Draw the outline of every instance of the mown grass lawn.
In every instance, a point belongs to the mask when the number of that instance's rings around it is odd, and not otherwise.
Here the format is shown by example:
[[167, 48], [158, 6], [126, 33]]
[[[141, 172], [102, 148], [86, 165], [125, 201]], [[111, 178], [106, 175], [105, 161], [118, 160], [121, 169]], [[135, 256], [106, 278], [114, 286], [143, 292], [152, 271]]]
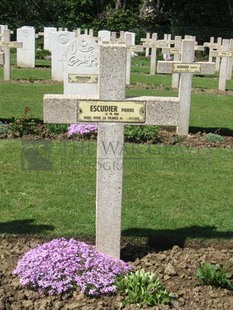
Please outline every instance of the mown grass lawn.
[[[187, 229], [186, 237], [218, 238], [232, 237], [233, 219], [233, 195], [232, 186], [233, 154], [232, 149], [202, 149], [177, 146], [125, 144], [124, 183], [122, 229], [126, 235], [136, 236], [155, 231], [170, 231], [177, 232]], [[34, 171], [28, 170], [25, 160], [24, 151], [27, 147], [27, 141], [1, 141], [0, 147], [1, 181], [1, 217], [0, 232], [16, 233], [31, 232], [45, 234], [52, 236], [72, 236], [89, 237], [94, 236], [95, 228], [95, 180], [96, 142], [51, 141], [51, 153], [52, 171]]]
[[[122, 216], [122, 236], [136, 240], [162, 233], [171, 237], [178, 234], [186, 238], [233, 238], [233, 192], [232, 188], [233, 154], [232, 148], [227, 149], [213, 148], [191, 148], [177, 146], [130, 144], [125, 145], [124, 178]], [[96, 142], [52, 141], [44, 155], [52, 165], [52, 169], [47, 171], [29, 170], [30, 162], [26, 159], [25, 154], [29, 141], [15, 140], [0, 140], [0, 206], [1, 210], [0, 233], [33, 233], [51, 236], [71, 236], [87, 238], [93, 238], [95, 234], [95, 194]], [[27, 70], [13, 68], [13, 82], [0, 82], [0, 119], [22, 116], [25, 105], [31, 108], [31, 116], [42, 119], [42, 98], [45, 93], [63, 93], [62, 83], [39, 83], [35, 80], [48, 80], [49, 68], [30, 70], [30, 78]], [[190, 126], [201, 128], [226, 128], [233, 131], [232, 112], [232, 95], [208, 94], [204, 92], [192, 94]], [[141, 96], [145, 95], [164, 96], [177, 96], [177, 91], [170, 88], [171, 76], [162, 75], [148, 76], [148, 59], [141, 62], [139, 58], [138, 65], [133, 67], [132, 82], [135, 86], [127, 89], [127, 96]], [[216, 87], [216, 76], [204, 78], [199, 77], [193, 78], [193, 86], [202, 89], [211, 89]], [[163, 92], [156, 89], [162, 83], [165, 87]], [[29, 82], [19, 82], [29, 77]], [[4, 74], [0, 69], [0, 78]], [[140, 87], [140, 83], [148, 87]]]

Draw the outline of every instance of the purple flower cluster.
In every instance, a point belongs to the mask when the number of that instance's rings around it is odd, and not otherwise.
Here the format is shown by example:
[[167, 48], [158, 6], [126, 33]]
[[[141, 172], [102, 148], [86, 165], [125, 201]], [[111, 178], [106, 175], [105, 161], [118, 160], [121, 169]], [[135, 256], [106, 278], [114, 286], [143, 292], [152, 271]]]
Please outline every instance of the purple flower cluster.
[[68, 127], [68, 131], [67, 133], [68, 137], [71, 137], [73, 135], [83, 135], [81, 136], [89, 135], [91, 133], [96, 133], [97, 131], [97, 125], [95, 124], [81, 124], [77, 123], [79, 124], [72, 124]]
[[55, 294], [77, 289], [87, 295], [94, 296], [115, 292], [116, 288], [114, 284], [115, 278], [119, 275], [124, 275], [133, 269], [122, 260], [118, 260], [97, 251], [94, 246], [71, 239], [59, 238], [43, 244], [35, 248], [28, 251], [18, 262], [13, 274], [19, 276], [21, 284], [36, 289], [41, 293], [48, 294]]

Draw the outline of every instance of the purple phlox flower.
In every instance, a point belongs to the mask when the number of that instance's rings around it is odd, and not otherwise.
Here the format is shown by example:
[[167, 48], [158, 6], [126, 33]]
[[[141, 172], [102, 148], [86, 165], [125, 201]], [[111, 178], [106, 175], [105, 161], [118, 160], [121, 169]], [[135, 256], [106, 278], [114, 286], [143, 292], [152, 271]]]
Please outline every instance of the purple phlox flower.
[[86, 294], [92, 296], [97, 296], [101, 294], [106, 294], [115, 292], [116, 288], [114, 284], [116, 276], [125, 274], [133, 269], [124, 262], [98, 252], [94, 246], [72, 239], [58, 238], [38, 246], [34, 249], [30, 249], [18, 262], [13, 274], [19, 276], [22, 285], [31, 287], [44, 294], [60, 294], [72, 290], [77, 289]]
[[91, 133], [97, 133], [97, 125], [94, 123], [83, 124], [77, 123], [79, 124], [71, 124], [68, 128], [67, 134], [69, 138], [70, 137], [74, 135], [79, 135], [84, 136]]

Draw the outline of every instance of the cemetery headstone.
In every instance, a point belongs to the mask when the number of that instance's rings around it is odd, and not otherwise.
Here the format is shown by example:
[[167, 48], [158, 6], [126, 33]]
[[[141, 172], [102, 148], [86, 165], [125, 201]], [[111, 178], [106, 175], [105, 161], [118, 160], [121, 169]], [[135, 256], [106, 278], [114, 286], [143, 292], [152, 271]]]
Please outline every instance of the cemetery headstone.
[[35, 30], [33, 27], [25, 26], [24, 27], [18, 28], [17, 31], [17, 41], [23, 43], [23, 47], [21, 49], [17, 50], [17, 65], [18, 67], [33, 68], [35, 67]]
[[98, 32], [98, 36], [100, 41], [103, 42], [110, 42], [111, 40], [111, 32], [107, 30], [101, 30], [99, 31]]
[[51, 34], [51, 41], [52, 67], [52, 80], [63, 81], [65, 56], [64, 55], [65, 51], [71, 42], [75, 37], [75, 33], [74, 32], [62, 31], [58, 31]]
[[99, 46], [94, 39], [87, 35], [81, 35], [72, 40], [65, 52], [64, 73], [64, 94], [74, 95], [78, 95], [82, 98], [94, 98], [98, 99], [99, 97]]
[[57, 28], [53, 27], [44, 27], [44, 48], [45, 50], [49, 50], [51, 53], [51, 34], [55, 32], [57, 32]]

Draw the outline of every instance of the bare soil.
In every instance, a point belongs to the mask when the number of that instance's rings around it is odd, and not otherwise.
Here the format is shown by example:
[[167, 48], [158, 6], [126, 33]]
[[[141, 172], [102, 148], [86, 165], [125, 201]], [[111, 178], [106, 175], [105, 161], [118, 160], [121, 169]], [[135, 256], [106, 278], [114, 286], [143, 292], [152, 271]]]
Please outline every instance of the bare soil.
[[[151, 307], [147, 306], [141, 307], [144, 309], [189, 309], [209, 310], [220, 309], [233, 310], [233, 292], [224, 289], [207, 286], [199, 286], [195, 273], [198, 265], [198, 261], [204, 262], [217, 263], [223, 265], [231, 261], [233, 264], [233, 241], [214, 241], [202, 242], [193, 240], [185, 242], [184, 247], [174, 246], [165, 250], [146, 247], [139, 247], [128, 243], [122, 246], [122, 250], [121, 255], [124, 260], [135, 266], [135, 268], [155, 272], [165, 286], [168, 291], [177, 294], [177, 298], [168, 305], [163, 305]], [[51, 296], [42, 296], [36, 292], [21, 286], [18, 278], [12, 275], [12, 271], [15, 267], [18, 259], [27, 251], [48, 240], [43, 237], [32, 236], [28, 235], [20, 236], [21, 235], [14, 236], [0, 235], [0, 255], [1, 259], [0, 272], [0, 310], [6, 310], [33, 309], [37, 310], [80, 309], [84, 310], [139, 309], [138, 305], [129, 305], [124, 308], [122, 306], [123, 297], [118, 294], [111, 296], [106, 296], [99, 298], [92, 298], [86, 297], [79, 293], [75, 292], [63, 295]], [[229, 272], [233, 272], [232, 268]]]

